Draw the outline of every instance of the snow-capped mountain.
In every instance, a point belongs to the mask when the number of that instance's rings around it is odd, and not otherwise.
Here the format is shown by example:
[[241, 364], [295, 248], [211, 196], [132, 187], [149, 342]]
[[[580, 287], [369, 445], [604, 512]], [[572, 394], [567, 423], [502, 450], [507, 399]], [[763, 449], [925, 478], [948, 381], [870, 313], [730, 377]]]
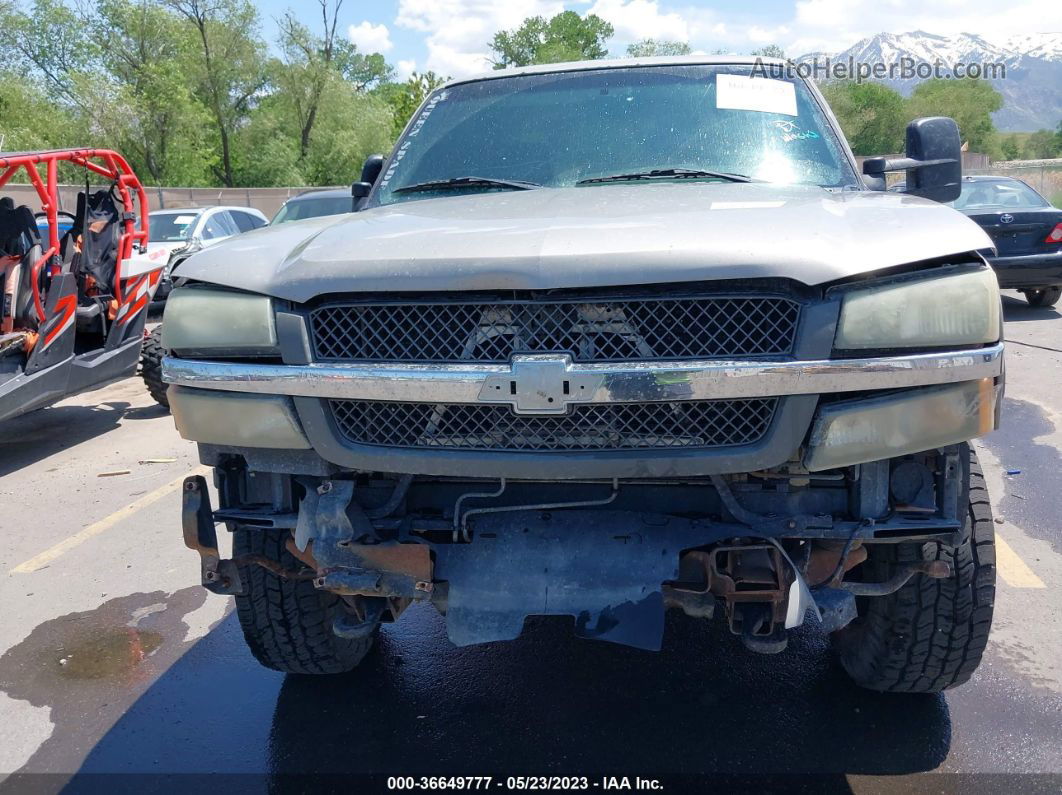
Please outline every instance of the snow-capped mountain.
[[[811, 53], [796, 59], [799, 63], [816, 60], [820, 63], [827, 57], [836, 62], [851, 59], [858, 63], [899, 64], [905, 57], [915, 63], [968, 64], [1003, 63], [1006, 69], [1005, 76], [989, 79], [1004, 97], [1004, 106], [993, 115], [997, 128], [1007, 131], [1030, 131], [1044, 128], [1055, 129], [1062, 118], [1062, 32], [1025, 34], [994, 40], [966, 32], [952, 37], [921, 31], [900, 34], [882, 33], [862, 40], [840, 53]], [[919, 82], [919, 78], [883, 80], [907, 96]]]
[[1048, 60], [1062, 60], [1062, 33], [1035, 33], [1013, 36], [1007, 39], [1001, 44], [1004, 51], [1022, 53], [1029, 57], [1040, 58]]

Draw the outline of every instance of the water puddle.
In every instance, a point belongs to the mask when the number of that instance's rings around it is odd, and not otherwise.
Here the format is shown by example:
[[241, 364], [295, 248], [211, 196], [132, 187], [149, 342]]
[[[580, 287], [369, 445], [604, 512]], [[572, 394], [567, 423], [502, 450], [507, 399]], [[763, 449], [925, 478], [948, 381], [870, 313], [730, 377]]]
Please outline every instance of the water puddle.
[[173, 593], [158, 592], [134, 594], [109, 600], [93, 610], [72, 613], [40, 623], [25, 639], [0, 655], [0, 692], [38, 708], [46, 708], [56, 730], [32, 752], [22, 769], [26, 771], [76, 771], [85, 754], [114, 723], [188, 648], [186, 616], [201, 607], [209, 594], [197, 585]]

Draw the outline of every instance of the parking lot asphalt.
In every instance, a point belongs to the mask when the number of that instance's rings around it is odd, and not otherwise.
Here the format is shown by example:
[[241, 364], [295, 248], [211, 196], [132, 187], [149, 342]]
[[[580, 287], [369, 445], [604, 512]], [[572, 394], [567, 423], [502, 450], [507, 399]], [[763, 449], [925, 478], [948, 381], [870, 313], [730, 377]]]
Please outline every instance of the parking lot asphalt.
[[816, 788], [870, 792], [987, 790], [1060, 791], [1062, 781], [1062, 412], [1062, 314], [1052, 309], [1030, 309], [1010, 293], [1005, 299], [1008, 380], [1004, 428], [978, 443], [997, 517], [999, 579], [995, 623], [986, 660], [969, 684], [941, 695], [899, 696], [866, 692], [849, 683], [816, 627], [803, 627], [779, 656], [752, 655], [719, 624], [671, 616], [662, 654], [574, 639], [565, 621], [533, 620], [517, 642], [455, 649], [446, 638], [443, 620], [429, 608], [414, 607], [396, 624], [383, 628], [377, 648], [355, 674], [334, 678], [287, 677], [259, 667], [244, 648], [230, 600], [199, 588], [197, 557], [181, 543], [178, 484], [199, 465], [193, 444], [182, 440], [134, 377], [0, 426], [0, 775], [16, 773], [0, 787], [59, 789], [75, 774], [105, 773], [239, 773], [264, 787], [298, 773], [748, 776], [785, 773], [816, 773]]

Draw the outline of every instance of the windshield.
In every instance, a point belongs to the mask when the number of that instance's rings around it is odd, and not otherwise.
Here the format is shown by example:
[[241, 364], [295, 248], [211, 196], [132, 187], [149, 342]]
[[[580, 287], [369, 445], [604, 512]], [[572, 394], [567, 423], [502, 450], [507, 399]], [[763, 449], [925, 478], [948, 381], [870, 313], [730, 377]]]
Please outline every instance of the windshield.
[[189, 231], [198, 216], [196, 212], [179, 213], [150, 214], [149, 235], [149, 242], [186, 242], [189, 237]]
[[958, 209], [971, 209], [980, 207], [991, 208], [1005, 207], [1010, 208], [1038, 208], [1047, 206], [1046, 200], [1026, 184], [1017, 180], [1008, 180], [1004, 181], [972, 181], [963, 183], [960, 196], [951, 205]]
[[773, 182], [834, 186], [859, 185], [832, 128], [803, 81], [752, 76], [753, 66], [686, 65], [602, 69], [489, 79], [453, 86], [433, 94], [400, 140], [372, 200], [381, 204], [506, 187], [482, 185], [407, 192], [395, 189], [428, 182], [467, 177], [526, 181], [549, 187], [566, 187], [591, 178], [672, 168], [698, 169], [740, 174]]
[[272, 225], [308, 218], [352, 212], [353, 206], [353, 198], [349, 195], [340, 196], [298, 199], [290, 200], [280, 209], [271, 221]]

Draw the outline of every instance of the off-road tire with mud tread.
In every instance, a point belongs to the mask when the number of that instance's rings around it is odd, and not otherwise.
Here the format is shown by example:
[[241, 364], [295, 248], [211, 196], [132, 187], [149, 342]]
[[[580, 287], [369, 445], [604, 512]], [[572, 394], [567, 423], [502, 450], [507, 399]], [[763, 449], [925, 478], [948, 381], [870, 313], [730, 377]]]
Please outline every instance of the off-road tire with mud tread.
[[[360, 663], [372, 646], [374, 636], [358, 639], [340, 638], [332, 631], [333, 619], [343, 611], [343, 601], [336, 595], [316, 589], [311, 581], [282, 578], [258, 565], [241, 566], [239, 572], [245, 594], [235, 597], [238, 617], [246, 642], [255, 658], [264, 666], [281, 672], [297, 674], [334, 674], [348, 672]], [[285, 530], [240, 527], [234, 533], [234, 556], [261, 555], [289, 570], [305, 568], [285, 547], [286, 540], [292, 536]]]
[[859, 617], [833, 637], [843, 667], [856, 683], [872, 690], [898, 692], [937, 692], [965, 683], [980, 663], [986, 645], [992, 620], [995, 586], [994, 526], [988, 494], [975, 452], [964, 445], [961, 454], [968, 462], [969, 481], [965, 543], [953, 549], [936, 543], [870, 545], [870, 557], [861, 567], [868, 582], [886, 580], [898, 565], [925, 560], [944, 560], [952, 564], [953, 576], [936, 580], [918, 573], [893, 595], [860, 599]]
[[141, 376], [150, 395], [159, 405], [169, 409], [167, 393], [167, 384], [162, 381], [162, 359], [166, 355], [161, 343], [162, 326], [158, 324], [144, 340], [141, 351]]

